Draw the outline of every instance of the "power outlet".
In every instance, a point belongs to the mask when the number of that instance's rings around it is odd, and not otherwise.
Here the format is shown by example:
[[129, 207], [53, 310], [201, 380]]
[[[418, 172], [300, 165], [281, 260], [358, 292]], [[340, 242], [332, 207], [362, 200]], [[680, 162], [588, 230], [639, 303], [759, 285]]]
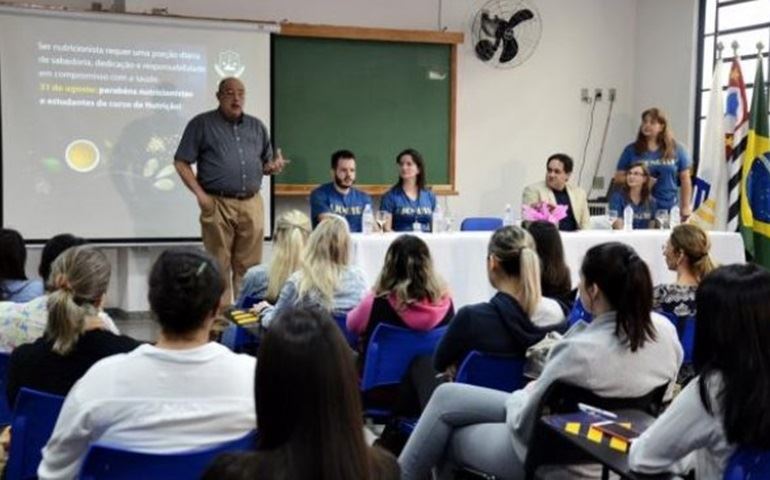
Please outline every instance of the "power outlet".
[[581, 102], [590, 104], [592, 100], [590, 96], [589, 95], [589, 89], [587, 88], [581, 88], [580, 92], [580, 96]]
[[608, 93], [609, 101], [611, 102], [615, 101], [616, 97], [616, 88], [610, 88], [608, 89]]
[[594, 91], [594, 100], [597, 101], [601, 101], [603, 96], [603, 90], [600, 88], [596, 88]]

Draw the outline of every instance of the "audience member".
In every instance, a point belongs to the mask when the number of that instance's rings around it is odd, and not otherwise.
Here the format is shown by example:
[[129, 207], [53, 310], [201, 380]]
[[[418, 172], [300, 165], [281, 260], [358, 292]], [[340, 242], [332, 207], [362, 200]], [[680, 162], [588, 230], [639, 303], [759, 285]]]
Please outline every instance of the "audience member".
[[151, 269], [148, 297], [151, 309], [161, 328], [157, 343], [141, 345], [130, 353], [114, 355], [95, 364], [72, 389], [66, 399], [52, 436], [43, 451], [43, 459], [37, 473], [41, 479], [75, 478], [90, 442], [107, 442], [131, 449], [167, 453], [208, 447], [241, 437], [253, 429], [255, 424], [254, 381], [255, 359], [246, 355], [237, 355], [218, 343], [209, 342], [210, 331], [224, 290], [223, 276], [217, 264], [211, 257], [197, 250], [172, 249], [162, 253]]
[[265, 300], [270, 303], [275, 303], [283, 286], [290, 275], [300, 268], [303, 250], [311, 230], [311, 223], [309, 218], [303, 213], [297, 210], [291, 210], [281, 215], [276, 221], [273, 239], [272, 257], [269, 266], [264, 264], [257, 265], [248, 269], [242, 283], [242, 288], [235, 305], [241, 305], [250, 297], [260, 301]]
[[650, 182], [652, 196], [655, 200], [657, 208], [669, 210], [675, 205], [679, 206], [682, 221], [686, 220], [691, 213], [692, 180], [690, 171], [692, 164], [690, 157], [683, 147], [675, 141], [664, 112], [657, 108], [650, 108], [641, 113], [641, 122], [636, 141], [625, 147], [618, 161], [616, 174], [613, 182], [617, 185], [625, 185], [628, 171], [631, 165], [637, 162], [645, 162], [652, 178]]
[[624, 229], [624, 210], [627, 206], [631, 206], [633, 213], [632, 229], [648, 229], [655, 226], [655, 214], [657, 207], [656, 201], [650, 193], [649, 170], [644, 162], [634, 162], [629, 167], [625, 176], [625, 182], [619, 190], [613, 191], [608, 202], [608, 208], [616, 212], [618, 217], [612, 225], [613, 229]]
[[306, 245], [302, 264], [299, 270], [292, 274], [282, 288], [274, 307], [267, 302], [262, 302], [254, 307], [261, 315], [261, 324], [268, 328], [274, 316], [284, 309], [297, 304], [320, 307], [336, 315], [346, 313], [359, 304], [366, 292], [367, 287], [363, 272], [359, 267], [350, 265], [350, 248], [351, 240], [347, 221], [341, 216], [329, 214], [311, 234]]
[[[540, 377], [526, 387], [511, 394], [472, 386], [452, 383], [442, 385], [436, 390], [399, 459], [404, 480], [423, 479], [429, 476], [432, 467], [459, 464], [506, 479], [521, 478], [530, 438], [537, 420], [536, 411], [544, 393], [553, 382], [558, 380], [589, 389], [604, 397], [638, 397], [674, 380], [682, 358], [682, 350], [673, 327], [667, 320], [651, 313], [652, 287], [648, 267], [629, 246], [617, 243], [605, 243], [589, 249], [583, 261], [579, 289], [582, 303], [594, 316], [593, 322], [555, 345]], [[537, 265], [536, 259], [529, 258], [526, 263]]]
[[703, 279], [696, 293], [697, 319], [694, 359], [699, 376], [685, 387], [661, 417], [630, 446], [629, 464], [634, 470], [645, 473], [684, 472], [694, 467], [696, 479], [721, 479], [729, 457], [737, 447], [748, 447], [766, 451], [770, 450], [770, 326], [770, 273], [755, 264], [737, 264], [718, 268]]
[[204, 480], [250, 480], [254, 478], [282, 480], [394, 480], [400, 479], [397, 462], [391, 456], [379, 449], [365, 445], [363, 419], [352, 354], [338, 328], [325, 311], [286, 308], [265, 335], [260, 346], [256, 376], [256, 403], [259, 435], [256, 453], [225, 455], [216, 460], [204, 476]]
[[69, 249], [57, 258], [52, 267], [50, 282], [55, 288], [47, 297], [47, 323], [44, 335], [33, 343], [18, 346], [12, 353], [9, 362], [6, 394], [9, 404], [13, 405], [20, 388], [25, 387], [58, 395], [66, 395], [74, 384], [94, 363], [113, 354], [131, 351], [140, 344], [129, 337], [116, 335], [106, 330], [104, 323], [98, 315], [106, 293], [110, 277], [110, 264], [102, 252], [86, 246], [81, 246]]
[[[41, 337], [46, 327], [48, 312], [47, 308], [48, 296], [43, 295], [25, 303], [5, 302], [0, 302], [0, 352], [10, 352], [19, 345], [33, 341]], [[45, 289], [46, 293], [50, 292], [54, 287], [48, 279], [53, 261], [68, 248], [84, 244], [86, 240], [69, 234], [60, 234], [51, 238], [44, 246], [38, 271], [45, 282]], [[100, 308], [98, 315], [102, 320], [106, 328], [113, 333], [120, 334], [113, 320]]]
[[587, 202], [586, 192], [581, 188], [567, 183], [573, 170], [573, 159], [564, 153], [557, 153], [550, 156], [547, 160], [547, 172], [545, 181], [526, 186], [522, 193], [522, 205], [532, 205], [543, 202], [553, 205], [564, 205], [568, 207], [566, 217], [559, 221], [559, 230], [566, 231], [574, 231], [580, 229], [586, 229], [590, 227], [590, 215]]
[[366, 295], [360, 304], [347, 314], [347, 328], [360, 335], [362, 355], [364, 353], [368, 339], [378, 324], [386, 323], [421, 331], [426, 331], [448, 323], [454, 313], [451, 296], [445, 283], [434, 270], [430, 252], [424, 241], [413, 235], [402, 235], [395, 239], [388, 248], [383, 267], [373, 291]]
[[350, 150], [340, 150], [333, 153], [331, 157], [331, 172], [333, 181], [322, 185], [313, 190], [310, 195], [311, 217], [314, 228], [326, 215], [335, 214], [343, 216], [348, 222], [351, 232], [362, 232], [362, 215], [366, 205], [372, 205], [371, 197], [366, 193], [353, 187], [356, 179], [356, 162], [355, 155]]
[[384, 227], [384, 231], [396, 231], [400, 232], [417, 230], [424, 232], [430, 232], [432, 228], [432, 216], [436, 206], [436, 198], [432, 191], [426, 189], [426, 174], [425, 163], [420, 153], [413, 149], [407, 149], [398, 154], [396, 160], [399, 170], [399, 178], [396, 184], [382, 196], [379, 210], [386, 212], [387, 216]]
[[653, 308], [668, 313], [684, 318], [695, 314], [695, 293], [699, 283], [705, 276], [715, 268], [715, 264], [710, 254], [710, 241], [707, 233], [697, 226], [692, 224], [684, 224], [675, 227], [672, 231], [663, 251], [664, 256], [668, 269], [676, 272], [676, 281], [672, 284], [660, 284], [655, 287], [653, 293]]
[[21, 303], [26, 302], [43, 295], [43, 283], [39, 280], [29, 280], [26, 275], [25, 268], [27, 253], [23, 237], [15, 230], [3, 228], [0, 232], [0, 300]]
[[562, 240], [557, 226], [550, 222], [544, 221], [538, 221], [527, 223], [526, 228], [534, 240], [537, 253], [540, 259], [541, 274], [540, 279], [542, 296], [558, 301], [565, 311], [570, 311], [576, 295], [576, 289], [573, 290], [570, 270], [566, 263]]

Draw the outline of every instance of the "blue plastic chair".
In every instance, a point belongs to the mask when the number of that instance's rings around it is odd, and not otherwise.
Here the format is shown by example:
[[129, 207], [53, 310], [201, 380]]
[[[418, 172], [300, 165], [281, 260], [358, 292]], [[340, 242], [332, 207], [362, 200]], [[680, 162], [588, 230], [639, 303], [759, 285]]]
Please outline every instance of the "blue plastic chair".
[[208, 448], [185, 452], [161, 454], [155, 453], [138, 452], [124, 449], [119, 446], [96, 443], [90, 446], [81, 468], [79, 478], [83, 480], [134, 480], [140, 478], [144, 480], [187, 479], [199, 479], [205, 470], [214, 459], [221, 453], [250, 450], [254, 448], [256, 432], [251, 432], [242, 438]]
[[587, 323], [591, 323], [593, 317], [591, 313], [585, 310], [578, 295], [575, 301], [572, 308], [567, 317], [567, 321], [568, 327], [570, 327], [579, 321], [583, 321]]
[[523, 387], [525, 383], [524, 373], [525, 359], [519, 356], [492, 354], [476, 351], [472, 351], [465, 357], [458, 370], [455, 381], [459, 383], [464, 383], [508, 392], [512, 392]]
[[17, 397], [12, 422], [12, 438], [6, 472], [6, 480], [19, 480], [29, 478], [35, 478], [37, 470], [42, 458], [41, 451], [48, 441], [52, 433], [64, 401], [64, 397], [28, 389], [22, 388]]
[[693, 189], [693, 210], [697, 209], [706, 198], [708, 198], [710, 191], [710, 186], [707, 182], [697, 176], [692, 179]]
[[6, 394], [5, 394], [7, 387], [7, 375], [8, 365], [10, 357], [10, 353], [0, 353], [0, 425], [6, 425], [10, 423], [12, 418], [12, 410], [8, 404]]
[[503, 226], [503, 221], [501, 218], [493, 217], [468, 217], [463, 220], [460, 227], [461, 231], [495, 231]]
[[263, 298], [259, 298], [257, 295], [252, 293], [244, 297], [241, 301], [236, 303], [234, 307], [238, 309], [244, 310], [249, 309], [254, 305], [255, 305], [263, 300]]
[[340, 329], [344, 336], [349, 346], [354, 349], [358, 348], [358, 343], [359, 339], [358, 335], [348, 329], [346, 324], [347, 318], [347, 313], [338, 313], [333, 315], [333, 319]]
[[222, 333], [220, 339], [220, 343], [237, 353], [241, 353], [250, 349], [254, 350], [258, 344], [257, 336], [255, 336], [247, 330], [235, 324], [229, 324]]
[[770, 451], [763, 451], [747, 448], [739, 447], [730, 458], [724, 473], [723, 480], [733, 480], [766, 479], [770, 478]]
[[[432, 355], [438, 343], [446, 331], [447, 327], [440, 327], [427, 331], [417, 331], [386, 324], [378, 324], [371, 336], [367, 347], [361, 386], [361, 391], [366, 392], [376, 388], [400, 383], [410, 363], [414, 357], [421, 355]], [[373, 416], [390, 416], [390, 411], [382, 409], [367, 409], [366, 413]]]
[[659, 311], [656, 312], [668, 318], [677, 330], [680, 342], [682, 346], [684, 354], [683, 363], [685, 365], [690, 365], [693, 361], [693, 352], [694, 348], [696, 323], [694, 315], [681, 317], [671, 312]]

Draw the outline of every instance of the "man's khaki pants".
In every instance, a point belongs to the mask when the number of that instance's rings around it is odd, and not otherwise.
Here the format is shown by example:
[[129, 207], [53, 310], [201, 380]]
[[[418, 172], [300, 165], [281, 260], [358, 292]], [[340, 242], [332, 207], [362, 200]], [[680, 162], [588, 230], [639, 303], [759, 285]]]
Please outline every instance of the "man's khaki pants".
[[200, 220], [204, 247], [218, 261], [224, 277], [225, 289], [222, 300], [228, 305], [232, 303], [233, 297], [239, 290], [241, 281], [248, 268], [261, 262], [263, 239], [263, 203], [261, 195], [258, 193], [252, 197], [244, 200], [211, 195], [215, 205], [212, 211], [201, 211]]

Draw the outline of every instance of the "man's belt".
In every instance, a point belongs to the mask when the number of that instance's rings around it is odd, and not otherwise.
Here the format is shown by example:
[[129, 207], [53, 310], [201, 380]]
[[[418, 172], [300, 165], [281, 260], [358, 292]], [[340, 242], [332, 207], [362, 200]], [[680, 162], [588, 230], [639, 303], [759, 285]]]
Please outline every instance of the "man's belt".
[[249, 199], [255, 196], [257, 194], [254, 192], [230, 192], [222, 191], [206, 190], [207, 194], [221, 197], [234, 199], [245, 200]]

